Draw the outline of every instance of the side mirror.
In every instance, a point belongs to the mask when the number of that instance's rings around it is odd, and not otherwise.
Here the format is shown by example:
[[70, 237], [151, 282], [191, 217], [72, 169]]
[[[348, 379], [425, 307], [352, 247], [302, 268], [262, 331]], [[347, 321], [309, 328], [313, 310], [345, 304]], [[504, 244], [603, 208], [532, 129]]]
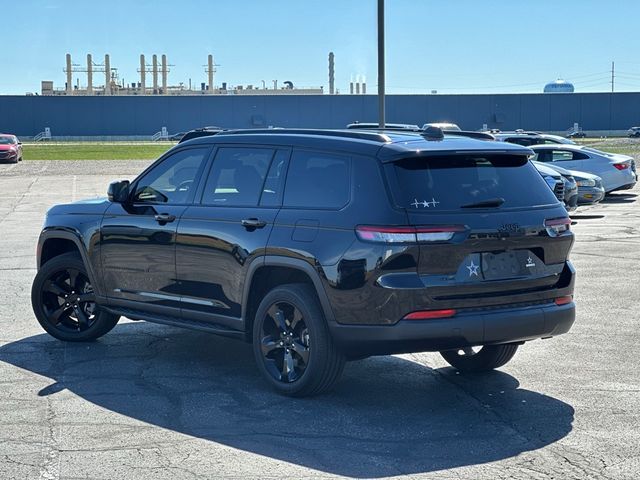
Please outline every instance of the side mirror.
[[120, 203], [124, 203], [127, 199], [129, 195], [130, 180], [123, 180], [121, 181], [115, 181], [111, 183], [108, 188], [107, 194], [109, 202]]

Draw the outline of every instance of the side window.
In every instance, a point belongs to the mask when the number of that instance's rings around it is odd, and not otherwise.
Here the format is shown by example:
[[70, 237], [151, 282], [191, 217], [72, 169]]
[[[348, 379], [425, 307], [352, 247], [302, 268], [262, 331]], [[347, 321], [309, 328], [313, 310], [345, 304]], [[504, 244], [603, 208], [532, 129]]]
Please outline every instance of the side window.
[[581, 152], [573, 152], [573, 160], [582, 160], [589, 159], [589, 156]]
[[274, 155], [274, 150], [267, 148], [247, 148], [223, 147], [218, 150], [206, 183], [202, 201], [203, 204], [227, 206], [258, 206], [269, 168]]
[[338, 209], [343, 207], [348, 203], [350, 196], [350, 158], [340, 155], [319, 152], [298, 150], [293, 153], [288, 171], [284, 197], [284, 206], [289, 207]]
[[569, 161], [573, 160], [573, 153], [569, 151], [555, 150], [554, 149], [552, 156], [553, 162], [565, 161]]
[[179, 204], [191, 201], [197, 184], [197, 175], [209, 152], [209, 148], [196, 148], [182, 150], [167, 157], [141, 178], [137, 183], [133, 198], [133, 202]]

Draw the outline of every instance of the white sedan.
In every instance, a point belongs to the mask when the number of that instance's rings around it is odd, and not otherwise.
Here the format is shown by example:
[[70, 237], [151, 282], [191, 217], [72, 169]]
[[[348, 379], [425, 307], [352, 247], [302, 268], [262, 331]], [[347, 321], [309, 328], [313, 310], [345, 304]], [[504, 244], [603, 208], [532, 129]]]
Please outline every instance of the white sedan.
[[636, 166], [634, 158], [626, 155], [612, 154], [588, 147], [579, 145], [558, 145], [536, 145], [529, 147], [536, 153], [532, 159], [540, 162], [551, 163], [566, 169], [587, 172], [601, 177], [606, 194], [616, 190], [631, 189], [637, 182]]

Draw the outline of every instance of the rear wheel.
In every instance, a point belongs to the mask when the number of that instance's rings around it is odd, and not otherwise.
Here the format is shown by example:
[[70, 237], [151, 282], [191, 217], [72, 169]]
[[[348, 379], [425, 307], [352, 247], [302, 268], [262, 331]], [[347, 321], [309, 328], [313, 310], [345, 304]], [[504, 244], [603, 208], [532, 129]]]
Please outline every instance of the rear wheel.
[[82, 259], [76, 253], [67, 253], [54, 258], [43, 265], [38, 272], [33, 283], [31, 296], [33, 309], [39, 323], [49, 334], [58, 339], [66, 341], [92, 341], [107, 333], [117, 324], [119, 317], [102, 310], [95, 302], [95, 294]]
[[265, 379], [281, 394], [300, 397], [319, 394], [331, 388], [339, 378], [344, 368], [345, 358], [337, 349], [331, 337], [318, 301], [312, 289], [306, 284], [291, 284], [275, 288], [264, 297], [257, 310], [253, 330], [253, 350], [258, 367]]
[[453, 367], [463, 372], [479, 372], [488, 371], [502, 366], [512, 359], [518, 348], [518, 344], [505, 344], [501, 345], [491, 345], [479, 347], [466, 347], [462, 349], [444, 351], [440, 352], [443, 358]]

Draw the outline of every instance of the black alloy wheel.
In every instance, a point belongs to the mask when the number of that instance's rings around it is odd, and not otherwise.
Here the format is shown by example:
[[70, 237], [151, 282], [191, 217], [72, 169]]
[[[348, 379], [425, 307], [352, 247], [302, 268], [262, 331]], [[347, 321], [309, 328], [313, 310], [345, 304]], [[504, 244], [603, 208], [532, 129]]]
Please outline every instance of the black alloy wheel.
[[66, 253], [52, 259], [45, 263], [39, 270], [34, 280], [31, 295], [33, 310], [41, 326], [50, 334], [56, 338], [67, 341], [89, 341], [94, 340], [110, 331], [118, 323], [119, 317], [101, 309], [96, 302], [96, 296], [85, 267], [79, 255], [75, 253]]
[[87, 276], [76, 268], [64, 267], [52, 273], [45, 281], [41, 293], [41, 302], [47, 321], [55, 328], [72, 332], [82, 332], [87, 330], [96, 320], [95, 294]]
[[301, 397], [319, 394], [329, 390], [339, 379], [345, 364], [345, 357], [334, 343], [317, 296], [312, 286], [305, 284], [287, 284], [275, 288], [266, 294], [257, 309], [253, 326], [253, 348], [255, 360], [264, 379], [278, 392], [285, 395]]
[[275, 380], [282, 382], [289, 383], [296, 381], [305, 373], [309, 360], [309, 332], [302, 314], [294, 305], [284, 301], [273, 304], [266, 313], [266, 317], [262, 323], [261, 332], [261, 348], [267, 370]]

